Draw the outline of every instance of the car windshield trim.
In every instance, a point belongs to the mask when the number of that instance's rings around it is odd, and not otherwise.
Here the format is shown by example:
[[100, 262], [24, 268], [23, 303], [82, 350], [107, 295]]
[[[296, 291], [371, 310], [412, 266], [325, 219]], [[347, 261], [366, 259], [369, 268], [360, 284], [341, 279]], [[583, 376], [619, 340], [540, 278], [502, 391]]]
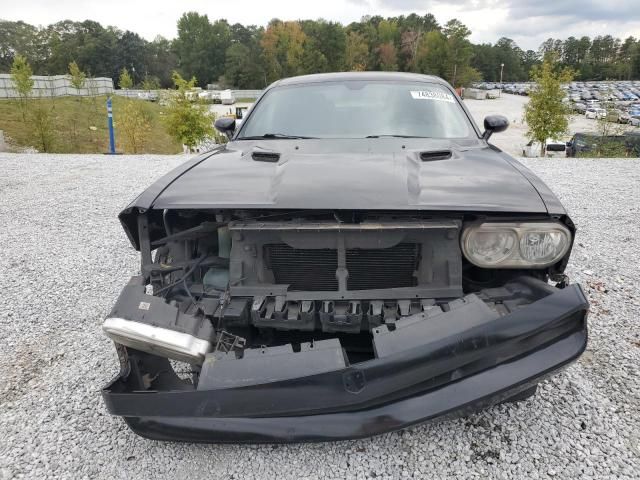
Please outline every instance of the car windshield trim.
[[277, 133], [267, 133], [263, 135], [240, 137], [239, 136], [238, 140], [249, 140], [270, 139], [316, 139], [319, 137], [306, 136], [292, 135]]

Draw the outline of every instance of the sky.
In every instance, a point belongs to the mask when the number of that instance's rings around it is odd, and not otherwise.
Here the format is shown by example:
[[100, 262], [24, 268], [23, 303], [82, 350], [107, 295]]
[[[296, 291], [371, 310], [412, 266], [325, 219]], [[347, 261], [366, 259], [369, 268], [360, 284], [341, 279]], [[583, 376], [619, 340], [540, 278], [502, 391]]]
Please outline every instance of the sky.
[[176, 22], [184, 12], [193, 11], [208, 15], [211, 20], [224, 18], [231, 23], [241, 23], [245, 25], [265, 25], [273, 18], [287, 20], [323, 18], [345, 24], [358, 20], [365, 15], [395, 16], [414, 12], [418, 14], [432, 13], [442, 25], [452, 18], [458, 18], [472, 30], [471, 40], [475, 43], [494, 43], [502, 36], [512, 38], [521, 48], [537, 50], [544, 39], [602, 35], [609, 34], [622, 38], [632, 35], [640, 38], [640, 0], [234, 0], [111, 0], [107, 1], [63, 0], [0, 0], [0, 18], [6, 20], [22, 20], [28, 23], [41, 26], [67, 19], [79, 21], [89, 19], [124, 30], [131, 30], [151, 41], [157, 34], [171, 39], [177, 35]]

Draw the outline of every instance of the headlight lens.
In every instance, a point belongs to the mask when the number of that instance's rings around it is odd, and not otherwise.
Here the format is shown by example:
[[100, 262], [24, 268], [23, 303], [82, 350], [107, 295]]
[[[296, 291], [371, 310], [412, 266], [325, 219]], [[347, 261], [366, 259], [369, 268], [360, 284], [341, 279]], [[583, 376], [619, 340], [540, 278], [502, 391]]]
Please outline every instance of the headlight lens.
[[517, 237], [513, 232], [507, 231], [494, 232], [486, 231], [479, 231], [469, 237], [467, 245], [470, 255], [481, 260], [484, 264], [495, 265], [499, 264], [510, 257], [517, 244]]
[[546, 223], [486, 223], [469, 227], [464, 230], [462, 238], [462, 249], [465, 256], [470, 262], [480, 267], [491, 268], [546, 267], [555, 263], [565, 255], [570, 245], [571, 239], [570, 233], [567, 228], [558, 223], [544, 222]]

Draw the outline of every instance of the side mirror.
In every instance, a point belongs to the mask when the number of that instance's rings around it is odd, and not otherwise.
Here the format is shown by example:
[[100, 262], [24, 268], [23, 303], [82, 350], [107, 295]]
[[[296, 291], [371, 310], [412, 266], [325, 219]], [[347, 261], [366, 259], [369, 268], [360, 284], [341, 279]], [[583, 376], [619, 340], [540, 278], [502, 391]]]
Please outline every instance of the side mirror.
[[234, 132], [236, 127], [236, 122], [235, 118], [231, 117], [221, 117], [215, 120], [214, 127], [220, 132], [226, 135], [230, 139]]
[[501, 115], [490, 115], [484, 118], [484, 126], [485, 130], [483, 134], [483, 139], [488, 141], [492, 134], [501, 132], [506, 130], [509, 126], [509, 122], [507, 118]]

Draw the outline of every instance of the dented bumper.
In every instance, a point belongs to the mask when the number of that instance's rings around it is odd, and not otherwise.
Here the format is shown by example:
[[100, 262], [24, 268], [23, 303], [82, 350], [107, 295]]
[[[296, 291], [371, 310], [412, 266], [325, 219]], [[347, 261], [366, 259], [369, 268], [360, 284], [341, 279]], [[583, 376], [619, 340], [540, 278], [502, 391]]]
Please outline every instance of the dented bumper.
[[[127, 350], [121, 374], [102, 391], [109, 413], [122, 416], [136, 434], [160, 440], [211, 442], [279, 442], [324, 441], [364, 437], [402, 428], [453, 413], [464, 413], [509, 399], [578, 358], [587, 345], [587, 299], [579, 286], [573, 285], [560, 290], [528, 278], [528, 286], [540, 299], [502, 315], [495, 315], [487, 306], [487, 299], [469, 295], [446, 311], [428, 311], [402, 319], [391, 329], [384, 325], [372, 330], [376, 358], [352, 365], [346, 359], [337, 339], [305, 344], [296, 352], [285, 346], [253, 351], [241, 359], [210, 354], [205, 360], [197, 387], [174, 376], [166, 359], [133, 350]], [[152, 378], [145, 376], [147, 371], [160, 372]]]

